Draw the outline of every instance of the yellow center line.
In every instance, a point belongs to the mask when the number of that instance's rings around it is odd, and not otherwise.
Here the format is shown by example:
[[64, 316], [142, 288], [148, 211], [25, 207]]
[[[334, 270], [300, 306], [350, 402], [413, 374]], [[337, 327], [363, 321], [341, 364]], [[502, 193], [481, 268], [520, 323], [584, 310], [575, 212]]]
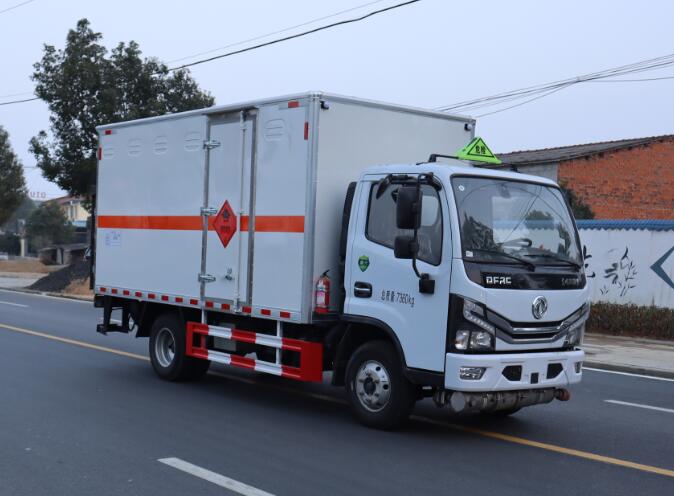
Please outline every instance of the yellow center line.
[[674, 477], [674, 470], [667, 469], [638, 463], [593, 453], [564, 447], [532, 440], [510, 435], [461, 425], [447, 423], [425, 417], [416, 416], [412, 416], [413, 419], [427, 423], [448, 428], [455, 430], [474, 434], [503, 441], [527, 446], [581, 458], [657, 474], [670, 477]]
[[44, 338], [77, 346], [127, 357], [147, 361], [151, 360], [149, 358], [144, 356], [111, 348], [96, 345], [77, 340], [65, 338], [53, 335], [18, 327], [0, 323], [0, 327], [11, 331], [30, 335]]
[[[458, 431], [464, 432], [502, 441], [526, 446], [575, 457], [661, 475], [674, 478], [674, 470], [647, 465], [584, 451], [555, 445], [501, 433], [445, 422], [422, 416], [412, 415], [413, 420]], [[86, 348], [144, 361], [149, 361], [148, 357], [111, 348], [96, 345], [77, 340], [65, 338], [49, 334], [0, 323], [0, 327], [10, 331], [31, 335]], [[312, 397], [324, 401], [329, 401], [337, 403], [346, 403], [342, 400], [321, 394], [300, 391], [287, 387], [265, 384], [265, 386], [291, 393]], [[256, 383], [252, 380], [218, 373], [210, 373], [228, 379], [248, 383]]]

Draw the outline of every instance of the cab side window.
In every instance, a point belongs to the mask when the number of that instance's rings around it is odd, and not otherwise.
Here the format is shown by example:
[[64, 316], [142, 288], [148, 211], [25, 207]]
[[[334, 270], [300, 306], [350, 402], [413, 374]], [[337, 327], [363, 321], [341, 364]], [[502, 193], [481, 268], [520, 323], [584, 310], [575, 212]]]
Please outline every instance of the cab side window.
[[[371, 189], [369, 201], [366, 231], [366, 238], [373, 242], [393, 249], [396, 236], [401, 235], [413, 235], [413, 230], [398, 229], [396, 225], [396, 204], [397, 192], [401, 185], [397, 184], [390, 185], [378, 199], [376, 196], [377, 184], [374, 184]], [[422, 185], [421, 189], [422, 195], [422, 213], [421, 226], [418, 232], [419, 251], [418, 259], [436, 266], [441, 262], [442, 240], [442, 212], [437, 190], [429, 185]]]

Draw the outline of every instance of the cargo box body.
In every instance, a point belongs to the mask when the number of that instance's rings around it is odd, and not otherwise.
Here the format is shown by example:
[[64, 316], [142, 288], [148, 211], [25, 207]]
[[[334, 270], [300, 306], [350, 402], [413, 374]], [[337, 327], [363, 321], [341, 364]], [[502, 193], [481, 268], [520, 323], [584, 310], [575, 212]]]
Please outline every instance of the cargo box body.
[[356, 180], [367, 166], [384, 163], [425, 161], [431, 153], [454, 153], [473, 137], [473, 120], [440, 113], [320, 93], [306, 93], [98, 127], [100, 142], [96, 207], [95, 289], [97, 293], [307, 323], [313, 320], [314, 289], [317, 279], [327, 271], [332, 281], [330, 311], [339, 312], [339, 242], [343, 206], [348, 184]]

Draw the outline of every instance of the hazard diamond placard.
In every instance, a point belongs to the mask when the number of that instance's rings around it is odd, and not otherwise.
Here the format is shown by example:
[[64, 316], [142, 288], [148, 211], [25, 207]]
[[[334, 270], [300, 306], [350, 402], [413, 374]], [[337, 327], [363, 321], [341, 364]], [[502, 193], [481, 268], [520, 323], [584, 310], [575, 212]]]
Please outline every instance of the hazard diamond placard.
[[471, 141], [457, 153], [457, 159], [489, 163], [496, 164], [500, 164], [502, 163], [491, 151], [482, 138], [476, 137]]
[[212, 225], [223, 245], [226, 248], [237, 230], [237, 218], [228, 201], [225, 202], [213, 222]]

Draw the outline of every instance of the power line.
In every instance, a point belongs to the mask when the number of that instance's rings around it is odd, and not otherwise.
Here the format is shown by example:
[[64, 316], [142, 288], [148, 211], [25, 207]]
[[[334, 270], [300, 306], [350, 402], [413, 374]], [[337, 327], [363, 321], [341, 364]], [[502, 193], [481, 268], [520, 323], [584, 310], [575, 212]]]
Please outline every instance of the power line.
[[[614, 80], [606, 79], [620, 76], [665, 68], [674, 65], [674, 54], [659, 57], [579, 76], [509, 91], [475, 99], [460, 102], [436, 109], [444, 111], [459, 109], [463, 111], [502, 104], [507, 102], [529, 97], [535, 95], [547, 95], [576, 84], [586, 82], [604, 82], [615, 81], [634, 82], [661, 79], [659, 78], [647, 78], [631, 80]], [[523, 104], [540, 98], [530, 98]], [[522, 106], [518, 104], [501, 110]], [[483, 115], [489, 115], [497, 112], [491, 112]]]
[[446, 107], [443, 107], [439, 110], [448, 110], [458, 108], [466, 108], [486, 102], [495, 101], [505, 101], [505, 99], [528, 96], [528, 94], [540, 92], [560, 86], [567, 86], [571, 84], [576, 84], [580, 82], [589, 82], [604, 77], [613, 77], [636, 72], [642, 72], [646, 70], [653, 70], [674, 63], [674, 54], [632, 64], [585, 75], [533, 86], [501, 93], [472, 100], [457, 103]]
[[[238, 50], [167, 69], [170, 71], [178, 70], [246, 52], [292, 39], [301, 37], [334, 27], [341, 25], [358, 22], [378, 14], [419, 2], [421, 0], [411, 0], [397, 4], [374, 11], [370, 12], [359, 17], [340, 21], [299, 33]], [[283, 32], [324, 19], [362, 8], [366, 6], [378, 3], [384, 0], [378, 0], [332, 14], [295, 26], [272, 33], [230, 45], [231, 46], [242, 44], [252, 40], [266, 37], [276, 33]], [[22, 103], [40, 99], [38, 97], [4, 102], [0, 103], [0, 106]], [[189, 56], [188, 59], [194, 56]]]
[[385, 0], [377, 0], [371, 2], [359, 5], [354, 7], [317, 18], [292, 26], [258, 36], [209, 50], [197, 53], [187, 56], [167, 61], [168, 64], [181, 61], [208, 54], [261, 39], [274, 35], [282, 33], [317, 22], [340, 15], [367, 7], [379, 3]]
[[586, 82], [599, 83], [618, 83], [633, 82], [648, 81], [652, 81], [665, 80], [674, 79], [674, 76], [667, 76], [665, 77], [650, 78], [630, 79], [604, 80], [600, 80], [588, 81]]
[[531, 102], [545, 97], [551, 94], [562, 90], [568, 86], [561, 86], [551, 90], [547, 92], [514, 105], [497, 110], [478, 115], [475, 117], [479, 118], [490, 115], [498, 113], [527, 104]]
[[9, 105], [14, 104], [28, 102], [32, 101], [39, 100], [39, 97], [34, 97], [32, 98], [24, 99], [11, 101], [5, 102], [1, 102], [0, 105], [1, 106]]
[[389, 11], [415, 3], [421, 0], [410, 0], [405, 2], [397, 4], [377, 10], [371, 12], [358, 17], [332, 23], [299, 33], [280, 38], [238, 50], [189, 63], [167, 69], [171, 71], [179, 70], [209, 62], [219, 59], [254, 50], [293, 39], [301, 37], [338, 26], [358, 22], [379, 14]]
[[0, 10], [0, 14], [16, 9], [24, 5], [26, 5], [35, 1], [36, 0], [28, 0], [23, 2], [4, 9], [2, 10]]

